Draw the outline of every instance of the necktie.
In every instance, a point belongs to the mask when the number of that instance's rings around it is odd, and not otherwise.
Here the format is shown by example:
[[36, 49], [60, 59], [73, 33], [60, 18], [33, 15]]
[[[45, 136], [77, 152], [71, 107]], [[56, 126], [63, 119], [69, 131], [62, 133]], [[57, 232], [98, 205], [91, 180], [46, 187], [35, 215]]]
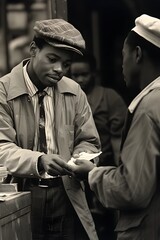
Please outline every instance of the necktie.
[[39, 104], [39, 114], [40, 112], [39, 119], [39, 143], [40, 151], [45, 152], [43, 153], [47, 153], [47, 145], [46, 141], [45, 126], [45, 117], [44, 104], [43, 99], [44, 101], [44, 97], [46, 94], [46, 92], [42, 91], [43, 92], [38, 92]]

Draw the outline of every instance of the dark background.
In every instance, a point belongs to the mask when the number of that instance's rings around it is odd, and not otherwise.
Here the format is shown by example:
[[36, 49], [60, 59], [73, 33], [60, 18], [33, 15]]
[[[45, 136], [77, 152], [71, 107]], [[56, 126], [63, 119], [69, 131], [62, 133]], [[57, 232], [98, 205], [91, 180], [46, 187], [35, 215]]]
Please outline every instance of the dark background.
[[[137, 93], [136, 89], [131, 91], [127, 89], [123, 80], [122, 71], [121, 64], [122, 66], [122, 52], [123, 42], [128, 31], [134, 26], [134, 19], [142, 14], [147, 14], [156, 17], [160, 18], [160, 0], [68, 0], [68, 20], [76, 26], [80, 30], [86, 41], [88, 50], [93, 52], [98, 61], [98, 66], [101, 77], [99, 82], [104, 86], [111, 87], [117, 90], [123, 97], [127, 104], [130, 102]], [[98, 40], [99, 45], [98, 48], [98, 52], [94, 52], [94, 48], [93, 43], [94, 39], [93, 32], [94, 28], [97, 28]], [[93, 24], [92, 18], [94, 12], [98, 18], [98, 22], [95, 27]]]

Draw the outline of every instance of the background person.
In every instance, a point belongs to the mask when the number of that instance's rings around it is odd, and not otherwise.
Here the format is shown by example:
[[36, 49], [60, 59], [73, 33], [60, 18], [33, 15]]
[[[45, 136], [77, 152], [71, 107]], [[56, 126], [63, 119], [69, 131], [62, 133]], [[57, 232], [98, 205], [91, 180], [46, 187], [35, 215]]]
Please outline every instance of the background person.
[[70, 176], [67, 163], [71, 156], [82, 151], [97, 152], [100, 150], [100, 143], [98, 134], [93, 120], [91, 111], [85, 95], [77, 83], [70, 79], [64, 76], [70, 67], [71, 61], [74, 54], [81, 54], [85, 47], [85, 43], [83, 38], [79, 31], [73, 26], [67, 22], [61, 19], [48, 19], [50, 20], [37, 21], [34, 27], [35, 35], [33, 40], [30, 45], [30, 52], [31, 58], [24, 61], [12, 69], [9, 74], [0, 79], [0, 155], [1, 163], [5, 165], [10, 174], [11, 182], [18, 182], [19, 190], [32, 190], [32, 223], [33, 239], [78, 240], [87, 239], [98, 240], [94, 224], [85, 196], [83, 182], [78, 181]]
[[[108, 88], [103, 87], [96, 84], [97, 71], [96, 66], [96, 60], [94, 56], [88, 52], [83, 55], [76, 55], [73, 60], [71, 64], [70, 70], [71, 78], [75, 80], [81, 87], [86, 94], [89, 103], [92, 110], [94, 120], [100, 137], [102, 148], [102, 153], [99, 157], [99, 161], [98, 165], [103, 166], [118, 165], [118, 161], [120, 148], [121, 136], [122, 128], [123, 126], [127, 108], [122, 98], [114, 89]], [[111, 240], [115, 239], [115, 235], [114, 231], [115, 225], [115, 212], [104, 208], [90, 190], [86, 184], [86, 191], [91, 210], [94, 218], [99, 236], [100, 239], [107, 239], [107, 237]]]
[[22, 60], [30, 57], [29, 49], [30, 39], [28, 35], [24, 35], [19, 37], [18, 37], [14, 39], [9, 42], [9, 60], [10, 68], [12, 68], [21, 62]]
[[118, 234], [117, 239], [122, 240], [130, 239], [135, 240], [156, 240], [160, 239], [160, 167], [160, 103], [160, 19], [143, 14], [135, 20], [135, 27], [129, 33], [124, 42], [123, 49], [123, 73], [125, 82], [128, 87], [133, 87], [137, 86], [141, 91], [131, 103], [128, 109], [128, 114], [123, 132], [122, 138], [120, 160], [120, 165], [117, 167], [110, 166], [97, 168], [91, 162], [84, 160], [75, 161], [77, 165], [72, 167], [74, 174], [88, 177], [89, 184], [91, 188], [96, 194], [103, 205], [107, 208], [119, 209], [119, 216], [118, 223], [115, 230]]
[[72, 79], [79, 83], [84, 92], [85, 92], [92, 111], [94, 120], [100, 137], [102, 148], [102, 153], [99, 157], [99, 165], [103, 166], [112, 165], [117, 165], [118, 163], [122, 129], [124, 122], [126, 112], [127, 108], [122, 98], [115, 90], [110, 88], [106, 88], [96, 84], [96, 59], [92, 54], [88, 53], [84, 53], [83, 55], [76, 55], [73, 59], [70, 69], [70, 75]]

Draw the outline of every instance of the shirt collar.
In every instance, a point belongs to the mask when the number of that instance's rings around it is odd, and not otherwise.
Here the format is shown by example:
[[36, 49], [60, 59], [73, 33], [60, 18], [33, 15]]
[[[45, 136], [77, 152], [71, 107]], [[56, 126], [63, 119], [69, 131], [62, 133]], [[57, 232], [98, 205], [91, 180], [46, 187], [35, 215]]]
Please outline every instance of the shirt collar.
[[[32, 98], [38, 91], [38, 90], [36, 86], [34, 85], [29, 76], [27, 72], [27, 63], [23, 68], [23, 72], [25, 81], [28, 89], [28, 93]], [[53, 96], [53, 92], [54, 88], [48, 87], [47, 87], [43, 90], [48, 94], [46, 95]]]
[[160, 88], [160, 77], [157, 78], [148, 85], [135, 97], [131, 103], [128, 108], [131, 113], [133, 113], [140, 102], [143, 98], [145, 96], [151, 91], [156, 88]]

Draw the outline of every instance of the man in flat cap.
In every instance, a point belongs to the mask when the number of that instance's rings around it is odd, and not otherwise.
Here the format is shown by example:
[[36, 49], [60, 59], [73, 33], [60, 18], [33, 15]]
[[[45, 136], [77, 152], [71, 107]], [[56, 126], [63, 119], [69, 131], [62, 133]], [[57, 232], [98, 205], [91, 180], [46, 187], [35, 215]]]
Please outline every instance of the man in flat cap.
[[116, 229], [118, 240], [160, 240], [160, 19], [143, 14], [135, 20], [135, 27], [129, 33], [124, 41], [123, 50], [123, 73], [125, 82], [128, 87], [136, 86], [140, 89], [139, 93], [129, 106], [128, 113], [124, 127], [122, 136], [120, 162], [118, 167], [95, 167], [91, 162], [84, 160], [75, 160], [75, 166], [72, 166], [72, 171], [80, 177], [81, 174], [86, 175], [92, 191], [94, 191], [101, 202], [107, 208], [119, 209], [119, 217]]
[[31, 58], [24, 61], [18, 65], [7, 75], [0, 79], [0, 163], [5, 165], [10, 174], [6, 180], [11, 179], [12, 182], [17, 182], [20, 191], [27, 190], [32, 190], [32, 210], [31, 215], [33, 239], [56, 240], [81, 240], [89, 239], [96, 240], [98, 239], [93, 220], [86, 201], [83, 182], [72, 177], [67, 164], [71, 157], [82, 152], [99, 152], [100, 148], [100, 141], [92, 116], [91, 110], [84, 94], [79, 85], [72, 80], [63, 75], [66, 75], [70, 66], [73, 54], [81, 54], [85, 48], [85, 43], [83, 38], [79, 31], [69, 23], [61, 19], [50, 19], [36, 22], [34, 28], [35, 34], [34, 39], [30, 45], [30, 50]]

